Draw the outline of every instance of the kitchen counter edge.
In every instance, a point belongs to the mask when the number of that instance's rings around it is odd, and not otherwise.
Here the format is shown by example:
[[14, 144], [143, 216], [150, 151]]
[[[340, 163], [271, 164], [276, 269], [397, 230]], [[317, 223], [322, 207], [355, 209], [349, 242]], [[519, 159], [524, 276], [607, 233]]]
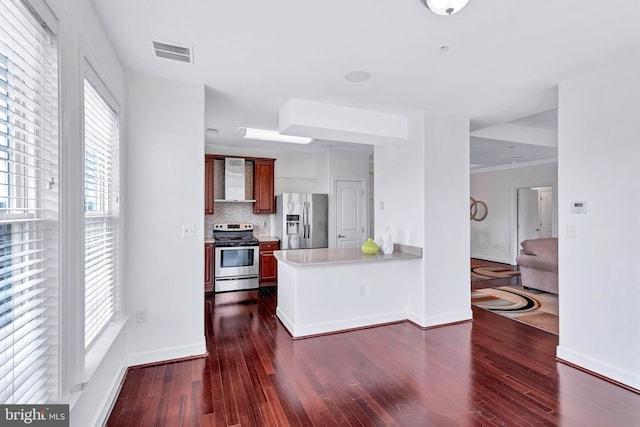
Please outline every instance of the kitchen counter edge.
[[260, 243], [271, 242], [278, 242], [281, 240], [278, 238], [273, 236], [261, 235], [254, 235], [254, 236]]
[[416, 259], [422, 258], [422, 248], [406, 245], [394, 244], [394, 253], [387, 255], [380, 253], [373, 255], [367, 255], [362, 253], [361, 249], [340, 249], [330, 248], [274, 251], [274, 255], [277, 260], [296, 267], [315, 266], [325, 266], [329, 265], [361, 263]]

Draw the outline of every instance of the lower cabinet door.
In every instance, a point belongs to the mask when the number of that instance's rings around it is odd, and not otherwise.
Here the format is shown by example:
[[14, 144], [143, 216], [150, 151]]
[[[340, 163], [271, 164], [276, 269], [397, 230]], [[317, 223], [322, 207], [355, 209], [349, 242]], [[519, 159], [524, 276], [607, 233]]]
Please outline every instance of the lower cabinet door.
[[214, 267], [214, 259], [215, 255], [214, 244], [208, 243], [205, 246], [205, 253], [204, 284], [204, 288], [205, 292], [209, 292], [214, 291], [215, 272]]
[[277, 260], [273, 254], [273, 251], [279, 249], [279, 242], [268, 242], [264, 243], [260, 243], [260, 286], [270, 286], [276, 284], [277, 280]]

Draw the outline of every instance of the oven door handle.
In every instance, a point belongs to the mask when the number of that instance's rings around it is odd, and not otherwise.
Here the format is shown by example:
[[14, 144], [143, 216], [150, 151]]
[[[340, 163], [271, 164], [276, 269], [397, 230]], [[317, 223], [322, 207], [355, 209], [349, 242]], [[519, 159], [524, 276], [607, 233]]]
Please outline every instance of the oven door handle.
[[234, 281], [250, 279], [258, 278], [258, 276], [256, 275], [250, 275], [246, 276], [238, 276], [227, 278], [216, 278], [215, 281]]

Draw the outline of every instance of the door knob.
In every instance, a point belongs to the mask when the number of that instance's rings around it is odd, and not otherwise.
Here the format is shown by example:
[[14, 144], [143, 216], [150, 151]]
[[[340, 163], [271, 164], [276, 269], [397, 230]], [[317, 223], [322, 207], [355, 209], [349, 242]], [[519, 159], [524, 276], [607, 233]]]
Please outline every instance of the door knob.
[[347, 236], [340, 234], [339, 233], [337, 237], [340, 238], [344, 238]]

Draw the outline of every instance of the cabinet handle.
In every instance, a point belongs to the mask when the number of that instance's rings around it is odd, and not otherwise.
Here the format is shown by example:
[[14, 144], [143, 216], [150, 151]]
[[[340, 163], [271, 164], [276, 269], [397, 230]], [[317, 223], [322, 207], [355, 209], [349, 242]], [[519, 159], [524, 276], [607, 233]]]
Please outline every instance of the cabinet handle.
[[339, 238], [343, 238], [348, 237], [346, 235], [338, 234], [337, 238], [338, 237]]

